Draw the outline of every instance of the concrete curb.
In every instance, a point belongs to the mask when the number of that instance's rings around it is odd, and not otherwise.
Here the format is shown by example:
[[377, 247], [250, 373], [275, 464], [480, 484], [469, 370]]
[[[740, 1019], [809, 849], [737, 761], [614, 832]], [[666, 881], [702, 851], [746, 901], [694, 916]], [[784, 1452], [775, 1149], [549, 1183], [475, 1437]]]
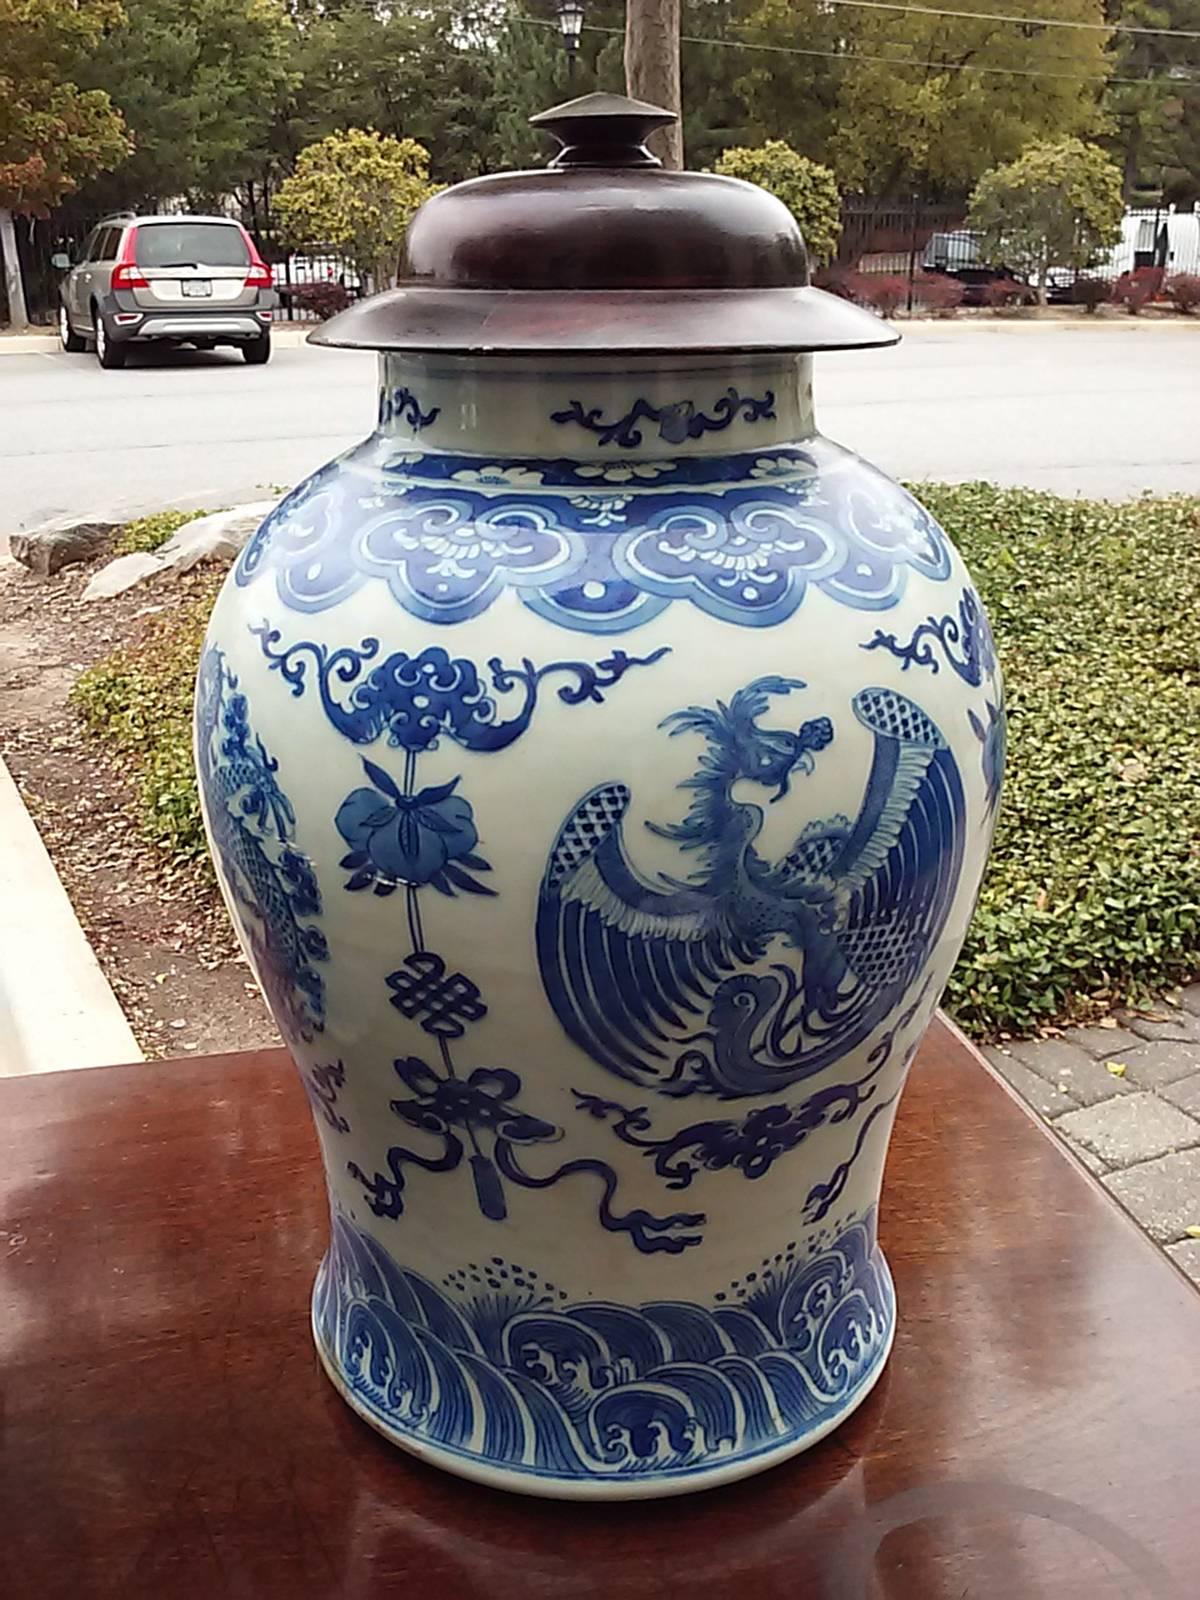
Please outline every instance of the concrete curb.
[[141, 1061], [144, 1057], [125, 1016], [100, 967], [35, 826], [4, 763], [0, 759], [0, 1077]]
[[[22, 354], [42, 354], [62, 352], [57, 333], [8, 334], [0, 329], [0, 356]], [[272, 328], [272, 342], [282, 348], [291, 348], [301, 345], [316, 324], [291, 325], [279, 324]]]
[[[1078, 331], [1141, 334], [1167, 331], [1200, 330], [1200, 316], [1105, 317], [1095, 316], [1051, 317], [1043, 319], [1033, 317], [975, 316], [969, 313], [946, 318], [914, 317], [897, 317], [893, 326], [904, 335], [936, 332], [950, 335], [1007, 332], [1069, 332]], [[20, 354], [47, 354], [61, 351], [57, 334], [10, 335], [0, 329], [0, 356]], [[317, 324], [292, 325], [279, 324], [273, 330], [273, 341], [281, 349], [301, 346]]]
[[1147, 317], [1115, 317], [1079, 316], [1038, 318], [1034, 316], [978, 316], [962, 313], [950, 318], [922, 317], [896, 317], [892, 325], [904, 335], [939, 332], [962, 334], [1089, 332], [1110, 334], [1149, 334], [1167, 332], [1200, 331], [1200, 317], [1179, 315]]

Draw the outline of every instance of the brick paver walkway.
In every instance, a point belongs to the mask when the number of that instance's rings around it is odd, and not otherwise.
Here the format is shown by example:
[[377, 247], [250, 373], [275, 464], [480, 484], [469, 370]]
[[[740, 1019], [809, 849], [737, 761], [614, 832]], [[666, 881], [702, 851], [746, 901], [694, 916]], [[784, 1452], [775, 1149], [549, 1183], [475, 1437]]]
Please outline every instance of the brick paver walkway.
[[1183, 990], [1178, 1007], [1161, 1006], [1150, 1016], [1123, 1016], [1116, 1028], [1091, 1027], [1066, 1030], [1060, 1038], [1032, 1040], [984, 1050], [987, 1058], [1193, 1280], [1200, 1284], [1200, 1237], [1189, 1236], [1189, 1229], [1200, 1228], [1200, 983]]

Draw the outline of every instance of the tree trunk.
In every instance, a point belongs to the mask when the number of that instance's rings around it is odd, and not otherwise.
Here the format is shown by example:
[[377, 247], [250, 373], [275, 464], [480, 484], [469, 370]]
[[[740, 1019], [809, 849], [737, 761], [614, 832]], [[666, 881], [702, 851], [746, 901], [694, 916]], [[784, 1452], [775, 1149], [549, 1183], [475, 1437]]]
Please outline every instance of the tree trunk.
[[0, 208], [0, 255], [3, 261], [10, 325], [16, 330], [21, 331], [28, 328], [29, 324], [18, 252], [13, 213], [10, 209]]
[[[627, 91], [630, 96], [681, 114], [680, 57], [681, 0], [627, 0], [625, 47], [624, 59]], [[649, 138], [648, 145], [668, 169], [679, 170], [683, 165], [683, 139], [681, 121], [658, 131]]]

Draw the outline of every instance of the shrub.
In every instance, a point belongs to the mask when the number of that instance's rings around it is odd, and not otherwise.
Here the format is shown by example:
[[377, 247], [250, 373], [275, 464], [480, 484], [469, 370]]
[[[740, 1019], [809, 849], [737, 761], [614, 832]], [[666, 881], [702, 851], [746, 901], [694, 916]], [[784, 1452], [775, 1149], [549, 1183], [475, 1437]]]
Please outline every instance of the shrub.
[[415, 211], [439, 188], [429, 179], [429, 152], [412, 138], [397, 139], [373, 130], [349, 128], [336, 131], [300, 151], [293, 173], [281, 183], [274, 197], [274, 210], [287, 239], [301, 248], [317, 240], [350, 254], [361, 273], [370, 273], [377, 288], [394, 281], [406, 229]]
[[1073, 137], [1061, 137], [1028, 145], [1016, 160], [989, 170], [980, 178], [970, 201], [969, 224], [979, 235], [983, 259], [1002, 262], [1045, 286], [1050, 267], [1087, 267], [1103, 248], [1119, 241], [1123, 208], [1121, 171], [1100, 147]]
[[1006, 679], [1009, 722], [1008, 771], [992, 863], [946, 1001], [959, 1022], [977, 1036], [1026, 1032], [1054, 1019], [1094, 1014], [1187, 978], [1200, 968], [1200, 639], [1193, 620], [1200, 611], [1200, 500], [1180, 497], [1109, 504], [973, 484], [920, 486], [921, 496], [959, 545], [989, 610]]
[[1071, 303], [1083, 306], [1088, 314], [1094, 314], [1100, 305], [1108, 302], [1112, 296], [1112, 286], [1104, 279], [1082, 277], [1076, 280], [1071, 291]]
[[719, 174], [753, 182], [768, 190], [786, 205], [798, 222], [811, 258], [815, 263], [833, 258], [841, 231], [841, 195], [832, 170], [798, 153], [783, 141], [769, 140], [758, 147], [730, 147], [721, 153], [714, 170]]
[[832, 265], [823, 267], [813, 274], [813, 282], [815, 286], [839, 297], [857, 303], [863, 303], [865, 298], [864, 279], [862, 274], [844, 266]]
[[1124, 304], [1130, 315], [1137, 315], [1152, 301], [1162, 288], [1164, 274], [1162, 268], [1138, 268], [1131, 272], [1123, 273], [1118, 280], [1112, 296], [1115, 303]]
[[219, 569], [205, 569], [187, 603], [150, 617], [137, 641], [115, 652], [82, 674], [71, 692], [71, 703], [88, 728], [103, 740], [107, 748], [129, 758], [138, 783], [140, 828], [144, 835], [175, 861], [205, 859], [205, 845], [193, 763], [191, 726], [193, 689], [204, 633], [215, 596], [224, 575]]
[[906, 304], [908, 296], [908, 284], [906, 278], [890, 275], [870, 276], [864, 275], [862, 279], [861, 296], [863, 301], [884, 318], [891, 318], [901, 306]]
[[962, 303], [966, 292], [965, 285], [959, 280], [943, 274], [920, 274], [915, 281], [914, 292], [917, 301], [937, 316], [952, 316]]
[[1181, 314], [1190, 314], [1193, 309], [1200, 305], [1200, 274], [1178, 274], [1168, 280], [1166, 286], [1166, 295]]
[[1028, 304], [1033, 294], [1029, 287], [1012, 278], [999, 278], [986, 283], [982, 289], [982, 300], [985, 305], [995, 310], [1010, 309]]
[[130, 522], [123, 527], [114, 545], [115, 554], [156, 551], [181, 527], [205, 513], [198, 510], [185, 511], [166, 510]]
[[285, 292], [292, 308], [309, 312], [323, 322], [351, 305], [353, 295], [344, 285], [334, 281], [317, 281], [310, 283], [298, 284]]

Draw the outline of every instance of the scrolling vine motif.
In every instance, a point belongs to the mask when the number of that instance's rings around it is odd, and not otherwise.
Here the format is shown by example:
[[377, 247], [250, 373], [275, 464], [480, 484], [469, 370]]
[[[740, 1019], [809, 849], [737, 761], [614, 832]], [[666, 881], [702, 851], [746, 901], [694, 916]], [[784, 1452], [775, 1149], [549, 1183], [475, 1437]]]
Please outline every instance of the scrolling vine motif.
[[[574, 1089], [577, 1109], [611, 1124], [613, 1133], [623, 1143], [642, 1152], [669, 1189], [687, 1189], [699, 1172], [734, 1169], [751, 1181], [767, 1175], [776, 1160], [800, 1146], [815, 1129], [846, 1122], [877, 1093], [879, 1076], [892, 1058], [897, 1036], [910, 1026], [925, 1000], [931, 980], [927, 979], [914, 999], [868, 1053], [868, 1071], [855, 1081], [827, 1086], [794, 1105], [777, 1103], [753, 1109], [743, 1119], [711, 1119], [694, 1123], [671, 1135], [656, 1138], [647, 1106], [631, 1107]], [[836, 1167], [828, 1180], [812, 1187], [804, 1200], [805, 1221], [812, 1224], [821, 1221], [840, 1197], [872, 1124], [898, 1097], [899, 1089], [874, 1105], [860, 1127], [850, 1156]], [[917, 1045], [907, 1046], [900, 1066], [906, 1069]]]
[[432, 424], [441, 413], [441, 406], [433, 406], [426, 412], [422, 410], [418, 398], [408, 387], [399, 387], [390, 391], [382, 390], [380, 394], [379, 425], [383, 426], [396, 418], [408, 423], [414, 433], [419, 433], [423, 428]]
[[985, 822], [991, 818], [999, 803], [1006, 749], [1006, 717], [998, 676], [998, 665], [993, 636], [978, 596], [970, 586], [963, 587], [956, 615], [931, 616], [916, 628], [906, 644], [899, 643], [895, 635], [877, 629], [872, 639], [861, 647], [868, 650], [883, 648], [902, 662], [902, 672], [914, 665], [928, 667], [934, 675], [941, 669], [934, 643], [940, 646], [943, 657], [955, 673], [972, 688], [979, 688], [987, 678], [991, 692], [984, 700], [984, 716], [968, 709], [969, 724], [981, 747], [981, 759], [987, 802]]
[[345, 1068], [343, 1061], [313, 1066], [301, 1081], [315, 1113], [321, 1115], [334, 1132], [350, 1132], [350, 1123], [342, 1113], [336, 1109], [340, 1091], [345, 1081]]
[[576, 424], [596, 435], [601, 446], [613, 444], [632, 450], [643, 442], [643, 434], [636, 424], [644, 420], [658, 424], [658, 437], [673, 445], [702, 437], [705, 433], [722, 431], [737, 419], [748, 423], [774, 418], [775, 393], [767, 389], [761, 399], [742, 395], [732, 386], [713, 404], [711, 415], [697, 410], [693, 401], [685, 400], [657, 408], [641, 397], [620, 419], [605, 421], [601, 407], [585, 408], [580, 400], [572, 400], [566, 409], [552, 413], [551, 420], [558, 425]]
[[935, 675], [941, 668], [933, 645], [939, 644], [945, 660], [958, 676], [971, 687], [979, 688], [985, 677], [993, 676], [996, 669], [995, 647], [983, 608], [974, 590], [968, 586], [963, 588], [956, 615], [931, 616], [914, 630], [907, 644], [900, 644], [895, 635], [877, 629], [872, 639], [861, 647], [867, 650], [883, 648], [900, 660], [903, 672], [913, 665], [928, 666]]
[[[442, 647], [428, 647], [415, 656], [398, 651], [364, 672], [380, 653], [380, 640], [372, 637], [332, 651], [308, 640], [278, 649], [282, 633], [265, 623], [250, 628], [272, 670], [278, 670], [297, 698], [305, 693], [311, 661], [323, 709], [332, 726], [355, 744], [370, 744], [386, 733], [388, 746], [418, 753], [434, 748], [443, 734], [464, 749], [485, 753], [505, 749], [526, 731], [535, 712], [542, 683], [551, 675], [570, 674], [576, 681], [560, 685], [556, 694], [563, 704], [603, 703], [603, 691], [615, 686], [630, 668], [653, 665], [670, 651], [666, 645], [645, 656], [631, 656], [619, 649], [597, 663], [557, 661], [540, 668], [525, 657], [517, 667], [506, 667], [497, 656], [487, 662], [490, 685], [471, 660], [451, 657]], [[508, 720], [499, 720], [503, 708], [498, 698], [519, 689], [523, 694]], [[337, 699], [337, 684], [349, 687], [348, 705]]]

